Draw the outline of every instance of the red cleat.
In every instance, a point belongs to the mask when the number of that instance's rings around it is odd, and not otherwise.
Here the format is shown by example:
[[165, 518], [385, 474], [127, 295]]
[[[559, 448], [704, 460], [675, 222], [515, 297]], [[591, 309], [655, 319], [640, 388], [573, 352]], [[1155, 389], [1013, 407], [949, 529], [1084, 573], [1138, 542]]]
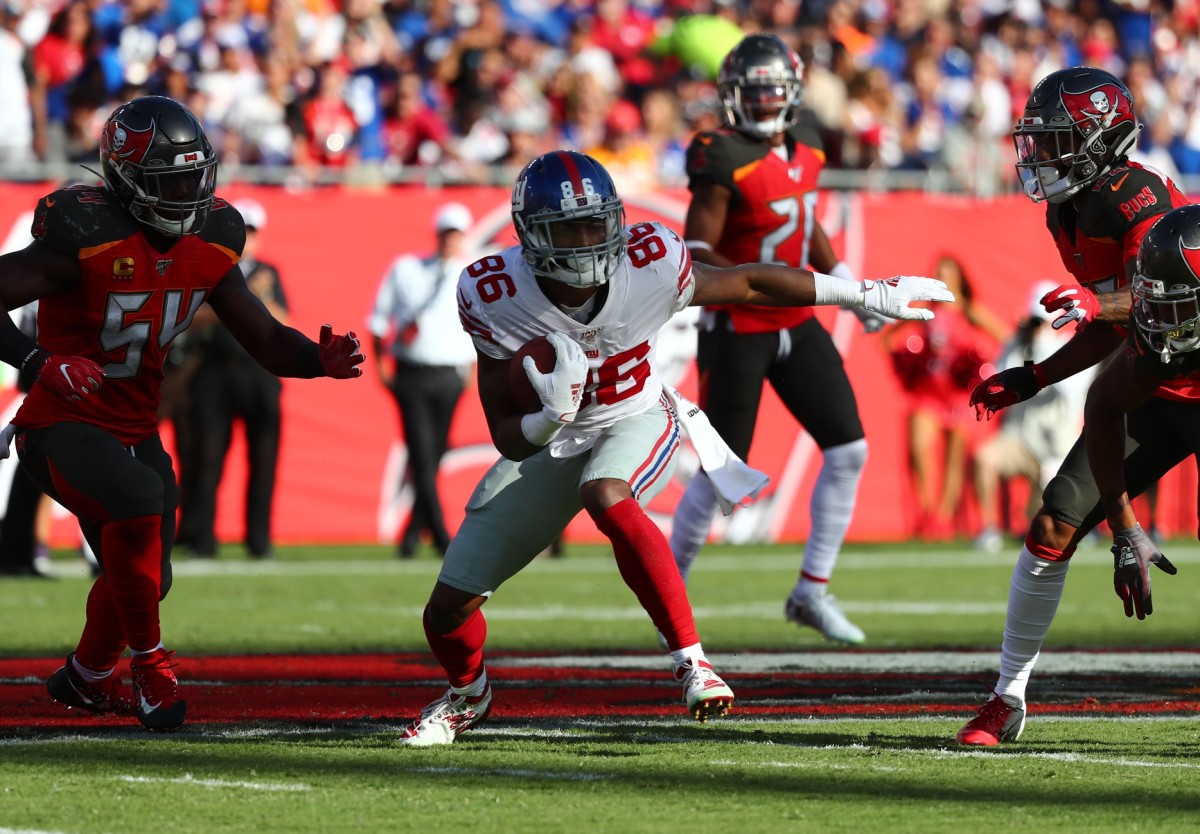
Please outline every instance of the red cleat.
[[1014, 707], [1005, 702], [999, 695], [993, 695], [979, 711], [976, 716], [961, 728], [956, 737], [959, 743], [972, 746], [995, 746], [1002, 742], [1015, 742], [1020, 736], [1023, 730], [1026, 712], [1024, 707]]
[[82, 709], [96, 714], [111, 713], [126, 715], [133, 713], [133, 706], [128, 689], [124, 686], [115, 670], [105, 679], [93, 682], [87, 681], [76, 672], [73, 663], [75, 655], [71, 652], [63, 666], [54, 672], [47, 682], [47, 689], [52, 699], [71, 708]]
[[176, 730], [183, 726], [187, 706], [180, 696], [178, 682], [174, 673], [172, 660], [174, 653], [161, 648], [147, 654], [134, 656], [131, 661], [133, 677], [134, 703], [135, 713], [144, 727], [156, 731], [167, 731]]

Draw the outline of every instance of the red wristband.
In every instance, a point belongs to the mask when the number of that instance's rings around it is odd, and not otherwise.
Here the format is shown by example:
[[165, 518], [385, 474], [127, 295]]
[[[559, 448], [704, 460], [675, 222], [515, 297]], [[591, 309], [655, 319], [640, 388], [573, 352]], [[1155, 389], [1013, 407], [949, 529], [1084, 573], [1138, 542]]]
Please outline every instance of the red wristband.
[[1046, 388], [1047, 383], [1043, 367], [1039, 364], [1031, 364], [1030, 369], [1033, 374], [1039, 390]]

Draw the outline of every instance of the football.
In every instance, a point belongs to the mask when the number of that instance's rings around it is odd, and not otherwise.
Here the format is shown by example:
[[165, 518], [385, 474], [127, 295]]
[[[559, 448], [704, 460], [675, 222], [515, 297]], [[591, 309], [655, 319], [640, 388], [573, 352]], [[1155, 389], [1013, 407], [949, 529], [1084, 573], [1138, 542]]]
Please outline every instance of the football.
[[529, 380], [523, 365], [524, 356], [532, 356], [538, 369], [543, 373], [548, 373], [553, 370], [556, 364], [556, 354], [553, 346], [545, 336], [539, 336], [525, 343], [515, 354], [509, 366], [509, 386], [514, 400], [523, 412], [532, 413], [541, 410], [542, 404]]

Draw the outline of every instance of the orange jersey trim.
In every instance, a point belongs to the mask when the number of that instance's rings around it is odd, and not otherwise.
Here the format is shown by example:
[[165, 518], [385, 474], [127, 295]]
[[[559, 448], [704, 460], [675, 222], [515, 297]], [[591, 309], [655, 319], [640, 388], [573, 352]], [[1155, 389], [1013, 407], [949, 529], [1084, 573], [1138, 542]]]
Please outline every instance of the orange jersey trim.
[[96, 246], [83, 248], [79, 252], [78, 258], [82, 260], [101, 253], [115, 246], [119, 245], [122, 241], [110, 241]]

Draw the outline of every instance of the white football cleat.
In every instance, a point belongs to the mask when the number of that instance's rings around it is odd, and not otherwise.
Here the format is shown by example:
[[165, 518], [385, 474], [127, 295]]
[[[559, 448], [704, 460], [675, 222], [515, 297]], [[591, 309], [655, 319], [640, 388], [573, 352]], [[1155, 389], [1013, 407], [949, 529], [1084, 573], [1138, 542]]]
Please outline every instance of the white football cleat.
[[698, 659], [677, 666], [674, 671], [675, 679], [683, 684], [683, 700], [689, 712], [697, 721], [704, 723], [711, 716], [723, 716], [729, 711], [734, 699], [734, 694], [730, 688], [714, 671], [710, 663], [704, 659]]
[[862, 644], [865, 640], [865, 633], [857, 626], [848, 620], [838, 605], [834, 596], [827, 593], [816, 593], [800, 598], [789, 596], [785, 604], [785, 617], [788, 621], [813, 628], [822, 634], [827, 640], [854, 645]]
[[401, 735], [399, 743], [406, 746], [419, 747], [450, 744], [461, 734], [483, 722], [487, 716], [492, 700], [490, 683], [482, 696], [470, 697], [458, 695], [451, 690], [423, 710], [420, 717], [409, 725]]

